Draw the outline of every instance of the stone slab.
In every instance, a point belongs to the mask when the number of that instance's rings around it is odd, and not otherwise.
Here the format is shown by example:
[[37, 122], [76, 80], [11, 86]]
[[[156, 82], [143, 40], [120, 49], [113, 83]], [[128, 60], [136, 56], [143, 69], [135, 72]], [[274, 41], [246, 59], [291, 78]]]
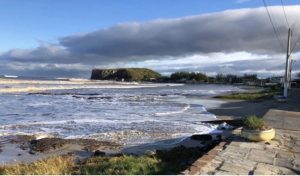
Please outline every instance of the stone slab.
[[268, 150], [264, 150], [252, 149], [250, 152], [249, 156], [248, 157], [249, 160], [254, 161], [260, 163], [262, 163], [273, 164], [276, 153], [275, 151]]

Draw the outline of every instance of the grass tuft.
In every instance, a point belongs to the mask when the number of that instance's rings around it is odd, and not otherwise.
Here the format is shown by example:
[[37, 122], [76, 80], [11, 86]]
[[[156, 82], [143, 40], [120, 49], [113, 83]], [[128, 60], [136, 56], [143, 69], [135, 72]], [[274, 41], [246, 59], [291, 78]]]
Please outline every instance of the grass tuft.
[[248, 116], [245, 120], [244, 123], [246, 128], [250, 130], [260, 130], [264, 128], [265, 126], [263, 119], [258, 117], [254, 115], [250, 115], [252, 116]]
[[74, 166], [74, 159], [71, 157], [55, 156], [57, 157], [52, 157], [47, 159], [35, 162], [28, 164], [22, 163], [0, 167], [0, 174], [3, 175], [67, 175], [71, 174]]
[[88, 159], [88, 160], [85, 164], [80, 167], [80, 173], [78, 174], [89, 175], [100, 175], [98, 174], [105, 175], [135, 175], [139, 174], [144, 175], [153, 174], [157, 173], [159, 169], [159, 165], [160, 161], [158, 159], [144, 156], [139, 157], [135, 156], [120, 156], [116, 157], [97, 157]]

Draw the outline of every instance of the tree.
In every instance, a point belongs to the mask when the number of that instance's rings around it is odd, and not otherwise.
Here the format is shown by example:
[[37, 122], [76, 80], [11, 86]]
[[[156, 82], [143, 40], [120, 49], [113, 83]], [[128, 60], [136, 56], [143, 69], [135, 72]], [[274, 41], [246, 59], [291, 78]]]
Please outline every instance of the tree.
[[200, 81], [206, 81], [208, 80], [208, 76], [207, 78], [206, 74], [202, 73], [192, 72], [176, 72], [172, 74], [171, 74], [170, 78], [172, 79], [170, 80], [177, 81], [187, 80]]
[[297, 74], [297, 78], [300, 79], [300, 72], [298, 73]]

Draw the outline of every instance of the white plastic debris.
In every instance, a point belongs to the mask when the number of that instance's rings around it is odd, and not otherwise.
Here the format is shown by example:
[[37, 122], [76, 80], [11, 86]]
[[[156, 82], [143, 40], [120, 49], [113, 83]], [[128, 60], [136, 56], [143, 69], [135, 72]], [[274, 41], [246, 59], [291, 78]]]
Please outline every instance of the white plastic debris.
[[218, 126], [217, 129], [220, 130], [228, 130], [233, 129], [233, 127], [225, 122], [224, 122]]

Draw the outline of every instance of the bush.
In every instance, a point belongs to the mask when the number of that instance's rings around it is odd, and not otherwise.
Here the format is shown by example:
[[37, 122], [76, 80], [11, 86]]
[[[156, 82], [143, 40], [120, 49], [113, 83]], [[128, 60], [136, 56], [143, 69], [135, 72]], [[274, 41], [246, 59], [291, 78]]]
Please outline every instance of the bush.
[[258, 117], [254, 115], [250, 116], [249, 116], [245, 119], [244, 123], [245, 125], [245, 129], [246, 128], [250, 130], [259, 130], [264, 129], [265, 125], [263, 119]]

